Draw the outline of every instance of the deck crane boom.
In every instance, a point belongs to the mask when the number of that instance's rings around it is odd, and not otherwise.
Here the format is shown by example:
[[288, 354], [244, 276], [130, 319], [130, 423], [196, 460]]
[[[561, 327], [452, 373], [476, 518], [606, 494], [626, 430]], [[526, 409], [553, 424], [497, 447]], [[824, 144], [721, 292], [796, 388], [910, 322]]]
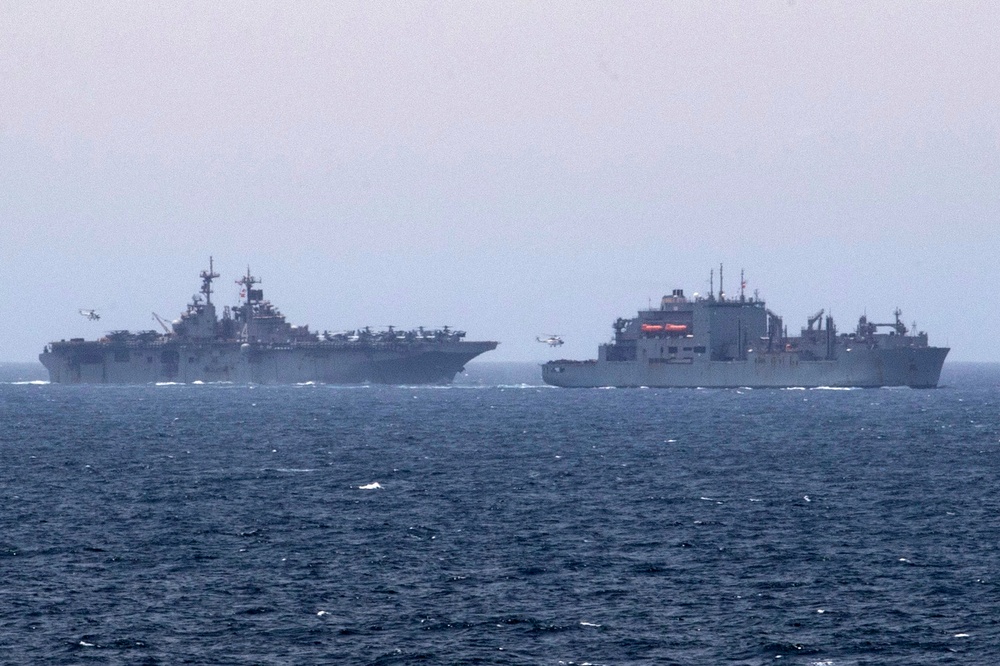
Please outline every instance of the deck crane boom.
[[170, 335], [171, 333], [170, 327], [168, 325], [157, 313], [153, 312], [152, 314], [153, 318], [157, 321], [167, 335]]

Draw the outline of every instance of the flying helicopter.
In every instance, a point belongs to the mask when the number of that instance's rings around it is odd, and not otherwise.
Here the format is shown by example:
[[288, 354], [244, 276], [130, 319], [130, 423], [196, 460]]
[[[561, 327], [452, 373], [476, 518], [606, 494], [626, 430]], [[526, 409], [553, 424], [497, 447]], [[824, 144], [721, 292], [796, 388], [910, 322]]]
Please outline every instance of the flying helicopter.
[[100, 320], [101, 316], [96, 310], [90, 309], [80, 309], [79, 314], [85, 317], [91, 321], [95, 321]]
[[535, 337], [538, 342], [544, 343], [551, 347], [555, 347], [563, 345], [564, 341], [561, 336], [552, 334], [547, 337]]

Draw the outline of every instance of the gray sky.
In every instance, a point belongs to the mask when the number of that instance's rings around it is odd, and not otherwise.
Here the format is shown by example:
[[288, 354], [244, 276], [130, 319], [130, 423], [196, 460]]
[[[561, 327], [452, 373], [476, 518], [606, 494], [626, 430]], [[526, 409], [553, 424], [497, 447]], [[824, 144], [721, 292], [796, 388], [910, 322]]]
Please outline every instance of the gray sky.
[[[725, 261], [728, 291], [736, 291], [739, 269], [793, 330], [820, 307], [832, 311], [842, 330], [851, 330], [862, 312], [886, 322], [897, 305], [956, 360], [1000, 361], [997, 257], [1000, 251], [1000, 2], [780, 1], [748, 2], [300, 2], [40, 3], [0, 1], [0, 360], [32, 360], [48, 340], [154, 327], [150, 312], [174, 319], [197, 288], [210, 253], [221, 273], [216, 303], [236, 303], [236, 278], [250, 265], [289, 320], [321, 329], [450, 324], [503, 344], [484, 361], [593, 357], [617, 316], [627, 316], [676, 287], [705, 293], [709, 271]], [[554, 353], [533, 340], [544, 333], [563, 333], [568, 344]], [[98, 308], [104, 319], [88, 323], [77, 309]]]

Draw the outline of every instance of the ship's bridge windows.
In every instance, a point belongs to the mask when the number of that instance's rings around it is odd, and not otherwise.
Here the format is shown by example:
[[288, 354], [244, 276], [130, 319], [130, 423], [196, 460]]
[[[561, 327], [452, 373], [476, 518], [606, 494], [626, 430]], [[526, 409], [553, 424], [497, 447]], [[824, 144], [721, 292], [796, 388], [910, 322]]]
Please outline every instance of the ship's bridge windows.
[[694, 353], [700, 354], [704, 354], [707, 351], [705, 346], [695, 346], [693, 349]]
[[671, 346], [667, 348], [667, 352], [671, 354], [675, 354], [679, 351], [677, 346]]

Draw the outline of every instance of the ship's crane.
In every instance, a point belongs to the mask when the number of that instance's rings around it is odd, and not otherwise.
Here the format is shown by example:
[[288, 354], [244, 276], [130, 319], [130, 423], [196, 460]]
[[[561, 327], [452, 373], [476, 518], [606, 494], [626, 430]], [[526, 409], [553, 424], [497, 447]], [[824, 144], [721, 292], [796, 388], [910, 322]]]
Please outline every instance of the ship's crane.
[[157, 313], [153, 312], [152, 316], [159, 324], [167, 335], [170, 335], [171, 331], [168, 325]]
[[807, 323], [807, 330], [812, 331], [814, 326], [822, 317], [826, 309], [822, 309], [816, 313], [812, 316], [808, 318]]

